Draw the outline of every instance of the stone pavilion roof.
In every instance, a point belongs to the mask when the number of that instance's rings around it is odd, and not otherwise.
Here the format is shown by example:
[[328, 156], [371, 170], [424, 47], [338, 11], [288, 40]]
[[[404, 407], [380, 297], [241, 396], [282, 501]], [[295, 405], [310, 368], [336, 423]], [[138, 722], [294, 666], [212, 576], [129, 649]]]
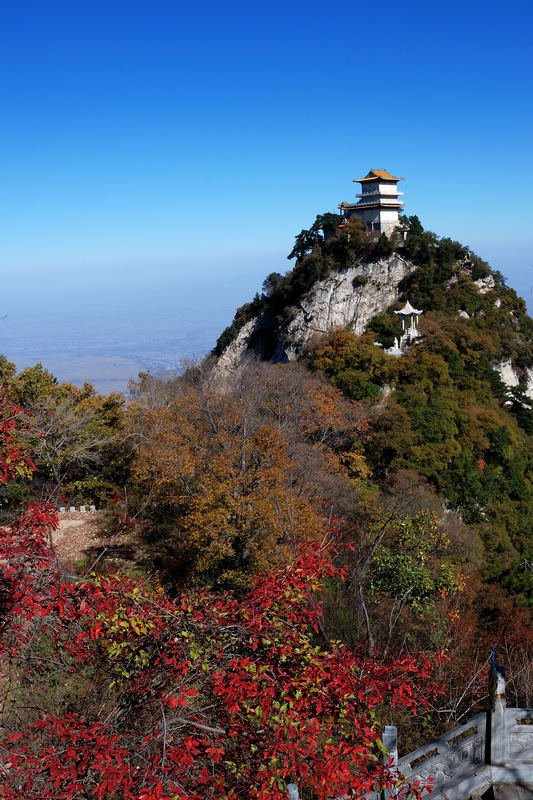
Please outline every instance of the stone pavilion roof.
[[419, 315], [424, 311], [413, 308], [408, 299], [403, 308], [393, 313], [404, 316], [414, 315], [413, 314]]

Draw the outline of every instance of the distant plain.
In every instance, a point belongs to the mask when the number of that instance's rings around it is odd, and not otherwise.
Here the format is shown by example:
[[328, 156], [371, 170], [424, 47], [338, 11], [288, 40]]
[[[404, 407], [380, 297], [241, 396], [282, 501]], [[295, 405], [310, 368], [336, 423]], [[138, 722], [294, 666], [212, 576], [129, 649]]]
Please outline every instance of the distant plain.
[[[0, 309], [0, 350], [19, 370], [40, 362], [60, 380], [81, 385], [88, 380], [100, 393], [127, 392], [128, 382], [142, 371], [170, 375], [179, 370], [183, 360], [203, 356], [213, 348], [220, 333], [231, 321], [237, 307], [251, 300], [260, 289], [265, 276], [274, 271], [284, 272], [294, 265], [285, 258], [288, 248], [274, 252], [228, 258], [216, 257], [160, 265], [124, 264], [94, 267], [83, 265], [54, 272], [53, 280], [47, 269], [19, 269], [9, 276], [9, 292], [4, 294]], [[533, 295], [533, 269], [520, 267], [524, 260], [496, 250], [491, 254], [473, 242], [475, 250], [509, 278], [509, 282], [526, 301], [531, 314]]]
[[4, 295], [0, 309], [0, 350], [19, 370], [40, 362], [60, 380], [82, 385], [87, 380], [100, 392], [127, 391], [128, 381], [136, 378], [140, 371], [175, 374], [183, 360], [203, 356], [213, 348], [220, 333], [232, 320], [236, 307], [251, 299], [260, 288], [264, 276], [276, 268], [287, 269], [291, 265], [283, 258], [273, 259], [266, 256], [258, 259], [252, 267], [247, 259], [236, 258], [229, 264], [222, 262], [214, 276], [212, 265], [199, 263], [128, 268], [123, 265], [112, 265], [107, 269], [69, 269], [62, 278], [50, 281], [45, 270], [21, 270], [10, 277], [10, 293]]

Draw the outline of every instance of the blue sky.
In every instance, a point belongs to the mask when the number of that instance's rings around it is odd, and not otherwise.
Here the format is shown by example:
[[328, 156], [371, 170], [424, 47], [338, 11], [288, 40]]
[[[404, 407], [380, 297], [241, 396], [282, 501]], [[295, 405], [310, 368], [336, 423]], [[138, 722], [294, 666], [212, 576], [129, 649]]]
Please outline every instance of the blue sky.
[[[403, 176], [407, 213], [418, 214], [426, 228], [463, 241], [500, 270], [531, 306], [533, 278], [533, 198], [529, 185], [533, 171], [533, 113], [531, 28], [533, 12], [526, 2], [493, 5], [485, 2], [339, 4], [335, 7], [315, 2], [188, 3], [82, 0], [0, 3], [1, 109], [0, 258], [4, 287], [2, 309], [12, 326], [23, 317], [35, 327], [36, 347], [43, 336], [39, 316], [68, 306], [90, 319], [91, 309], [109, 311], [126, 320], [129, 312], [157, 319], [157, 308], [175, 314], [178, 327], [182, 308], [223, 326], [229, 322], [235, 307], [251, 297], [268, 271], [285, 271], [294, 235], [320, 212], [331, 210], [358, 191], [351, 179], [378, 167]], [[60, 336], [60, 313], [46, 330]]]

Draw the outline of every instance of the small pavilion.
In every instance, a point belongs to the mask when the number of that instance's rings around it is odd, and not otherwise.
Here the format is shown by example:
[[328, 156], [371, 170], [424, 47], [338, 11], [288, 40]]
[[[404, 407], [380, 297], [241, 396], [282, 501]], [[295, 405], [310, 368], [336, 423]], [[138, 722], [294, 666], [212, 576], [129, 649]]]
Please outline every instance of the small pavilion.
[[401, 320], [403, 333], [399, 341], [395, 338], [393, 347], [386, 349], [385, 352], [390, 355], [399, 356], [410, 346], [415, 339], [421, 335], [418, 326], [418, 318], [423, 312], [423, 310], [415, 309], [410, 303], [408, 299], [403, 308], [394, 312]]
[[418, 326], [418, 318], [423, 312], [423, 310], [413, 308], [408, 299], [403, 308], [394, 312], [398, 315], [402, 323], [402, 329], [406, 332], [411, 333], [413, 339], [419, 335]]

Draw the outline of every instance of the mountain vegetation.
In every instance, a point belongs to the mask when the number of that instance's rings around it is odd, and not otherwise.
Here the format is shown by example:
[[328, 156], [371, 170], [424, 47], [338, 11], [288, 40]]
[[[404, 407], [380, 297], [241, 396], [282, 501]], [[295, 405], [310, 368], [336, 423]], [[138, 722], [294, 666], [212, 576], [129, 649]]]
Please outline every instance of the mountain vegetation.
[[[90, 385], [59, 384], [40, 364], [19, 373], [3, 356], [0, 360], [0, 470], [3, 525], [0, 534], [1, 639], [0, 798], [183, 800], [287, 797], [287, 783], [297, 782], [304, 800], [361, 794], [395, 784], [399, 777], [381, 764], [380, 731], [383, 724], [398, 724], [402, 751], [407, 751], [486, 705], [486, 661], [494, 644], [508, 672], [508, 703], [532, 706], [533, 657], [532, 404], [523, 381], [533, 364], [533, 325], [523, 302], [495, 271], [463, 245], [425, 231], [417, 217], [405, 218], [407, 241], [373, 237], [360, 225], [327, 213], [295, 238], [292, 271], [268, 275], [261, 295], [240, 309], [210, 356], [168, 382], [144, 373], [131, 386], [130, 397], [98, 395]], [[248, 358], [229, 381], [221, 382], [215, 363], [245, 323], [261, 314], [266, 339], [291, 317], [295, 305], [322, 278], [356, 264], [389, 258], [397, 252], [414, 266], [399, 287], [398, 306], [408, 299], [423, 310], [420, 339], [399, 358], [385, 353], [399, 334], [395, 304], [373, 318], [363, 336], [341, 328], [314, 339], [298, 363], [279, 364]], [[84, 503], [109, 508], [106, 525], [115, 537], [135, 535], [138, 545], [135, 563], [115, 562], [107, 550], [89, 561], [63, 564], [53, 548], [58, 506]], [[496, 366], [509, 362], [521, 382], [506, 387]], [[403, 796], [419, 796], [421, 788], [400, 781]]]

